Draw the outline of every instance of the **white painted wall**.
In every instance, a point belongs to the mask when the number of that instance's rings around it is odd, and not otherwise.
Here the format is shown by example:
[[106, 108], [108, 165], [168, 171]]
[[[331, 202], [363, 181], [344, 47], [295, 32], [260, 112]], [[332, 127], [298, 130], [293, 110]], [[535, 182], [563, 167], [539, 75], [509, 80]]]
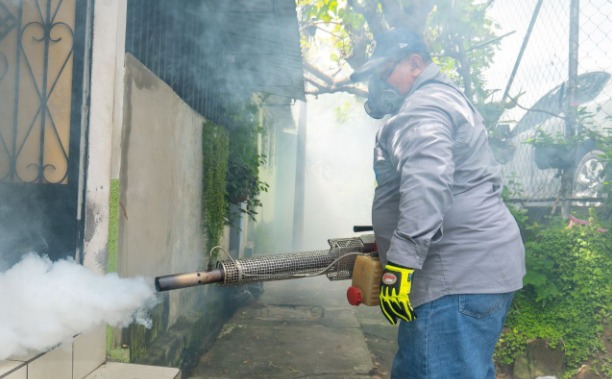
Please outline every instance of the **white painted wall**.
[[111, 172], [113, 131], [120, 130], [122, 118], [123, 78], [127, 0], [95, 1], [93, 32], [90, 111], [87, 146], [85, 207], [84, 266], [94, 271], [102, 273], [106, 271], [109, 213], [109, 203]]

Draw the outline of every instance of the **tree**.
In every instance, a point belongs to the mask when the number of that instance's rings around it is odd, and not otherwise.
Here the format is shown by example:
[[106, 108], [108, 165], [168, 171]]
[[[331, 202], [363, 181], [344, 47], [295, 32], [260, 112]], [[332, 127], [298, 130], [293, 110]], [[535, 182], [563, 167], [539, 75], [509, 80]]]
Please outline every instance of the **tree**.
[[[298, 0], [304, 55], [305, 78], [307, 93], [314, 95], [343, 91], [360, 96], [368, 96], [363, 84], [352, 84], [349, 79], [350, 72], [364, 63], [367, 58], [371, 41], [380, 33], [394, 27], [403, 26], [422, 34], [430, 46], [434, 59], [447, 74], [464, 90], [466, 94], [477, 106], [490, 126], [494, 125], [504, 109], [511, 104], [499, 104], [488, 102], [493, 91], [485, 88], [482, 76], [485, 69], [489, 67], [500, 38], [494, 33], [497, 27], [487, 16], [486, 11], [493, 1], [463, 0]], [[327, 57], [320, 56], [322, 50], [327, 52]]]

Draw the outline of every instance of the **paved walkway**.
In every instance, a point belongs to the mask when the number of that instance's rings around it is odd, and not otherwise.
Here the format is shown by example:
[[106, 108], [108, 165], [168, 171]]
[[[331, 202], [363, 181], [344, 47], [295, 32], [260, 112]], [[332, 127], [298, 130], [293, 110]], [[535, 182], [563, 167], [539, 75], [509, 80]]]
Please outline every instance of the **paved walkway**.
[[344, 378], [389, 378], [389, 368], [396, 349], [396, 328], [388, 324], [382, 317], [378, 308], [364, 306], [354, 307], [348, 304], [345, 297], [346, 290], [350, 284], [350, 280], [330, 281], [324, 276], [311, 278], [270, 282], [264, 283], [264, 292], [257, 301], [238, 310], [232, 319], [227, 322], [215, 344], [200, 360], [198, 365], [187, 379], [297, 378], [339, 379]]

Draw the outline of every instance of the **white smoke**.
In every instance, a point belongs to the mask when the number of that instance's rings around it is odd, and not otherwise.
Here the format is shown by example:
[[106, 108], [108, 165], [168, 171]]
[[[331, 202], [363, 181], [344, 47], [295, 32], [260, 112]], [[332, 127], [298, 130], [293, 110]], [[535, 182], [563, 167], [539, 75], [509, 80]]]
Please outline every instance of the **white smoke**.
[[326, 247], [328, 238], [351, 237], [353, 225], [371, 225], [371, 207], [376, 183], [372, 166], [375, 135], [381, 124], [379, 120], [370, 119], [364, 111], [363, 104], [352, 95], [344, 93], [324, 94], [316, 98], [308, 98], [308, 133], [306, 150], [307, 156], [304, 223], [304, 239], [305, 245], [301, 248], [308, 250]]
[[121, 278], [114, 274], [99, 275], [70, 260], [62, 260], [55, 262], [32, 253], [26, 255], [10, 269], [0, 273], [0, 360], [34, 351], [46, 351], [64, 342], [71, 340], [74, 335], [86, 332], [99, 325], [126, 326], [134, 322], [150, 327], [151, 323], [147, 311], [158, 302], [152, 281], [144, 278]]

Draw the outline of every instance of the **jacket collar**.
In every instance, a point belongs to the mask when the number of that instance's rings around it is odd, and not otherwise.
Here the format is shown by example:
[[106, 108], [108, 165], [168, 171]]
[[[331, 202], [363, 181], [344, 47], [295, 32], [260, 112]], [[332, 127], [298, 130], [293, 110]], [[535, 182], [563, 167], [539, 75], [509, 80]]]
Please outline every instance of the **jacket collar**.
[[426, 83], [432, 80], [440, 81], [447, 83], [448, 79], [441, 73], [439, 66], [432, 62], [427, 66], [415, 81], [414, 85], [410, 91], [407, 95], [407, 97], [411, 96], [413, 93]]

